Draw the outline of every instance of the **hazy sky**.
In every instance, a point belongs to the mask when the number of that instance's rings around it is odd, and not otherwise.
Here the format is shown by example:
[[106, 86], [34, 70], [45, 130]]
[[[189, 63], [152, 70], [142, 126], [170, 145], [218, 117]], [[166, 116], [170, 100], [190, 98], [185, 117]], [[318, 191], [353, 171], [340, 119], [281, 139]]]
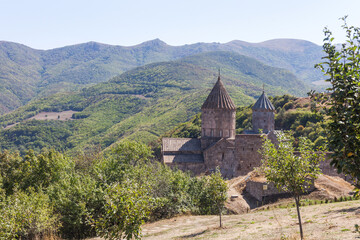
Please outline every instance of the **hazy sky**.
[[321, 45], [323, 37], [322, 29], [326, 26], [333, 30], [337, 42], [342, 42], [344, 34], [340, 30], [341, 22], [338, 18], [349, 14], [348, 21], [350, 25], [360, 26], [360, 0], [223, 0], [219, 1], [207, 0], [184, 0], [180, 1], [164, 0], [42, 0], [0, 0], [0, 40], [16, 42], [38, 49], [47, 49], [80, 43], [92, 41], [116, 45], [135, 45], [148, 40], [159, 38], [171, 45], [180, 45], [198, 42], [226, 42], [237, 39], [252, 42], [259, 42], [276, 38], [292, 38], [308, 40]]

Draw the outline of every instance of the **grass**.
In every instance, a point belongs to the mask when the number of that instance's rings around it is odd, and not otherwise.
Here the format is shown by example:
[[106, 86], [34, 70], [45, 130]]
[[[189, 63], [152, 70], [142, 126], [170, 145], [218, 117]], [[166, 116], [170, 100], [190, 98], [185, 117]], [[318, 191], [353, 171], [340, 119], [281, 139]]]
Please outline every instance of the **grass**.
[[[186, 239], [207, 239], [211, 240], [220, 239], [244, 239], [249, 240], [262, 239], [266, 238], [271, 240], [286, 239], [299, 239], [297, 219], [292, 218], [296, 214], [296, 210], [292, 208], [284, 209], [277, 208], [270, 211], [257, 211], [241, 215], [228, 215], [224, 216], [224, 229], [217, 229], [218, 219], [214, 216], [185, 216], [153, 223], [145, 225], [143, 229], [145, 240], [155, 239], [159, 240], [168, 239], [180, 239], [187, 237]], [[358, 220], [357, 216], [359, 200], [347, 202], [334, 202], [330, 204], [318, 205], [310, 205], [301, 208], [305, 238], [308, 240], [348, 239], [352, 239], [359, 234], [348, 227], [355, 226]], [[146, 234], [148, 231], [157, 232], [156, 238]], [[351, 217], [344, 216], [342, 212], [347, 212]], [[161, 226], [166, 226], [173, 231], [169, 231]], [[201, 236], [192, 235], [201, 232]]]

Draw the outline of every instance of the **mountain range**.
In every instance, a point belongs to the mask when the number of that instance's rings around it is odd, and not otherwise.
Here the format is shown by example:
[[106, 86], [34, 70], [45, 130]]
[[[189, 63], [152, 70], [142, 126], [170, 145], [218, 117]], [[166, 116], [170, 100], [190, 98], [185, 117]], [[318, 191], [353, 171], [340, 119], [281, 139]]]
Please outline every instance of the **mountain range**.
[[[33, 99], [25, 105], [7, 114], [0, 116], [0, 125], [7, 127], [12, 124], [18, 124], [9, 128], [0, 130], [0, 149], [40, 149], [44, 147], [73, 152], [99, 145], [105, 148], [124, 138], [134, 140], [150, 143], [179, 123], [186, 121], [199, 112], [201, 106], [217, 79], [219, 66], [221, 70], [221, 77], [227, 90], [237, 106], [243, 106], [253, 103], [261, 94], [264, 87], [269, 95], [275, 95], [292, 94], [297, 96], [306, 94], [310, 89], [307, 83], [300, 80], [288, 70], [269, 66], [253, 58], [227, 51], [211, 51], [197, 54], [170, 61], [157, 62], [134, 68], [112, 78], [108, 81], [91, 85], [78, 91], [68, 92], [62, 92]], [[28, 119], [42, 112], [59, 112], [73, 110], [73, 120], [59, 121], [64, 119], [44, 121]]]
[[[180, 46], [171, 46], [157, 39], [134, 46], [128, 47], [110, 45], [92, 42], [48, 50], [37, 50], [20, 44], [2, 41], [0, 43], [0, 115], [11, 111], [28, 103], [29, 101], [60, 92], [76, 91], [94, 84], [104, 82], [117, 75], [137, 67], [152, 63], [171, 61], [188, 57], [205, 52], [224, 51], [235, 53], [250, 57], [270, 66], [286, 69], [292, 73], [307, 86], [312, 82], [323, 79], [322, 73], [314, 68], [314, 64], [320, 61], [322, 54], [322, 47], [307, 41], [290, 39], [277, 39], [259, 43], [250, 43], [237, 40], [222, 44], [218, 43], [199, 43]], [[212, 65], [213, 69], [226, 66], [220, 62], [219, 65]]]

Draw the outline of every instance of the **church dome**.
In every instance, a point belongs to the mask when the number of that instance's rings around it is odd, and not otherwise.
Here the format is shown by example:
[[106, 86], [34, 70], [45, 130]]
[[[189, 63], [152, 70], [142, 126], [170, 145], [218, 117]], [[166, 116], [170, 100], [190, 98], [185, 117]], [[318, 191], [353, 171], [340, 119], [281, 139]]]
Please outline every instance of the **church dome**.
[[275, 111], [275, 108], [265, 94], [264, 90], [262, 94], [251, 109], [253, 110], [262, 110]]
[[202, 106], [201, 109], [221, 109], [236, 110], [235, 104], [233, 102], [226, 90], [219, 76], [217, 81], [206, 100]]

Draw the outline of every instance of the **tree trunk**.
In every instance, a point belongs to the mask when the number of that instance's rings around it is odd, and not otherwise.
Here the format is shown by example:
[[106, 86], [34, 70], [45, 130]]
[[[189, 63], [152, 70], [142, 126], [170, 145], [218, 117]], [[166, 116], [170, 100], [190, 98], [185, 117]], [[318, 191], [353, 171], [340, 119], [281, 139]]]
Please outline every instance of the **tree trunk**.
[[220, 224], [220, 228], [222, 228], [222, 210], [220, 206], [219, 209], [219, 216]]
[[299, 204], [300, 206], [300, 197], [298, 196], [294, 196], [297, 210], [298, 219], [300, 231], [301, 240], [303, 240], [303, 234], [302, 225], [300, 211], [299, 206], [300, 208]]

